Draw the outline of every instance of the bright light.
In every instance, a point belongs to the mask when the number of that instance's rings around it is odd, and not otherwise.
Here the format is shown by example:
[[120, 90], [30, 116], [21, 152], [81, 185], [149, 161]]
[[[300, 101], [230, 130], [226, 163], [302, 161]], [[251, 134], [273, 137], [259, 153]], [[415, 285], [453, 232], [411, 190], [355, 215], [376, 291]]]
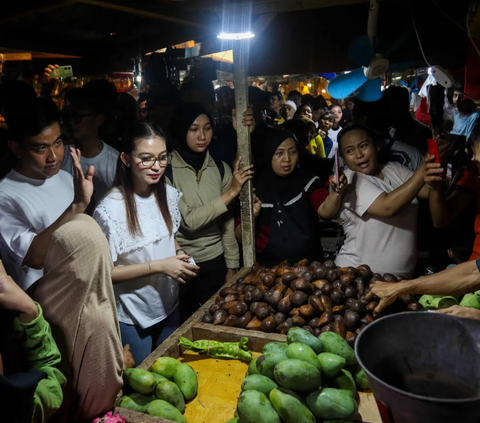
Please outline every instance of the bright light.
[[220, 85], [215, 85], [214, 88], [216, 89], [220, 88]]
[[429, 67], [427, 70], [428, 75], [431, 75], [432, 73], [432, 67]]
[[352, 71], [345, 71], [344, 74], [347, 74], [351, 72]]
[[322, 89], [321, 92], [324, 93], [327, 91], [324, 89]]
[[137, 75], [136, 77], [136, 81], [140, 83], [142, 80], [142, 76], [141, 75]]
[[313, 86], [311, 85], [313, 84], [309, 83], [308, 82], [307, 87], [311, 88]]
[[256, 35], [250, 31], [249, 32], [241, 33], [227, 33], [223, 32], [218, 35], [217, 38], [227, 40], [239, 40], [252, 38]]

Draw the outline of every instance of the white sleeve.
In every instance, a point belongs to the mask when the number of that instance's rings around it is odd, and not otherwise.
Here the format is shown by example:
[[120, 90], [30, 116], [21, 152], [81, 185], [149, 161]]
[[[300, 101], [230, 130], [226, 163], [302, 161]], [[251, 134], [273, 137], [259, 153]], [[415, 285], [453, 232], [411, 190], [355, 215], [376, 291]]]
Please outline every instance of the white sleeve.
[[117, 248], [114, 235], [110, 227], [108, 218], [100, 207], [97, 207], [93, 214], [93, 218], [98, 224], [105, 235], [108, 241], [112, 258], [113, 263], [116, 264], [118, 257]]
[[363, 174], [355, 172], [350, 183], [344, 198], [344, 207], [361, 217], [366, 213], [368, 209], [373, 203], [384, 191], [372, 182]]
[[5, 245], [9, 251], [9, 255], [8, 259], [12, 260], [17, 266], [21, 267], [32, 242], [36, 235], [28, 221], [26, 220], [22, 211], [18, 210], [11, 204], [9, 204], [8, 200], [4, 200], [0, 206], [0, 220], [2, 223], [0, 231], [0, 235]]
[[404, 182], [408, 181], [414, 174], [414, 172], [408, 168], [398, 163], [391, 162], [393, 163], [389, 163], [389, 165], [394, 166], [396, 172], [401, 180]]

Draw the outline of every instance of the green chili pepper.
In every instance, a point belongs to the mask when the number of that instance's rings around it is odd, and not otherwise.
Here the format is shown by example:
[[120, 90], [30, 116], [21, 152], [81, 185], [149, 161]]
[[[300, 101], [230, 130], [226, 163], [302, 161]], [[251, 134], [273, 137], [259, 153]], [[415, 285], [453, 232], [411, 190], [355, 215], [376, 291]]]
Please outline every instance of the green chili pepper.
[[240, 359], [246, 361], [251, 361], [252, 357], [252, 353], [248, 349], [247, 343], [249, 338], [245, 337], [241, 338], [240, 342], [234, 343], [223, 343], [216, 341], [204, 340], [200, 340], [192, 342], [188, 339], [183, 337], [179, 337], [179, 345], [195, 352], [202, 353], [215, 358], [230, 359]]

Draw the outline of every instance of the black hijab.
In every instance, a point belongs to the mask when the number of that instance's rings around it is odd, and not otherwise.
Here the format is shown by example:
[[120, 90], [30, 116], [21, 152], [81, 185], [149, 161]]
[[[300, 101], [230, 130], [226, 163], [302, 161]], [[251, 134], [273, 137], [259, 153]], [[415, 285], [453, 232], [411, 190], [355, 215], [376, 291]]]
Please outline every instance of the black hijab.
[[193, 167], [197, 173], [201, 169], [205, 161], [207, 149], [203, 152], [199, 153], [192, 151], [187, 144], [187, 136], [189, 128], [197, 118], [199, 116], [203, 114], [207, 116], [213, 126], [214, 122], [207, 110], [199, 103], [187, 102], [180, 105], [171, 121], [171, 134], [174, 141], [174, 147], [186, 163]]

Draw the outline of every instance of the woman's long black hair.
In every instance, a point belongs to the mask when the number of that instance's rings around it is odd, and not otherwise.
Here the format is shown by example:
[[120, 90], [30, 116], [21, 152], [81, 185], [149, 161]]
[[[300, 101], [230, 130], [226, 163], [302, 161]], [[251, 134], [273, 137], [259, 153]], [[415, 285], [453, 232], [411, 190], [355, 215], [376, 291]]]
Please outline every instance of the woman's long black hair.
[[[116, 175], [113, 183], [112, 188], [117, 188], [123, 195], [125, 202], [128, 230], [133, 235], [141, 235], [142, 233], [138, 219], [136, 203], [134, 197], [134, 190], [132, 170], [124, 164], [119, 156], [117, 163]], [[127, 154], [131, 154], [134, 149], [137, 142], [157, 136], [166, 139], [163, 131], [146, 123], [138, 122], [133, 122], [127, 128], [124, 136], [122, 140], [121, 152]], [[173, 229], [173, 225], [171, 216], [168, 207], [166, 190], [165, 173], [164, 173], [157, 184], [152, 185], [152, 192], [154, 193], [157, 203], [171, 236]]]

